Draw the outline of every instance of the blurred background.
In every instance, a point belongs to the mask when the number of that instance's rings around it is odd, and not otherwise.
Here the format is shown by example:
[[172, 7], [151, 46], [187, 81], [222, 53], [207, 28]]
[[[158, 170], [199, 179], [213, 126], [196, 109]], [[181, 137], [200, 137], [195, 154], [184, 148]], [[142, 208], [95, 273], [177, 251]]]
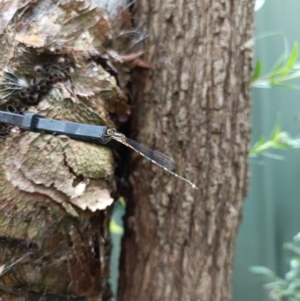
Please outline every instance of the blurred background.
[[[270, 268], [278, 275], [284, 277], [289, 268], [291, 252], [283, 249], [283, 243], [292, 241], [294, 236], [300, 231], [300, 149], [289, 149], [287, 150], [272, 150], [249, 160], [251, 175], [251, 181], [248, 198], [245, 200], [243, 218], [240, 228], [236, 245], [236, 254], [233, 279], [232, 301], [258, 301], [269, 300], [268, 291], [262, 288], [263, 282], [248, 271], [250, 266], [264, 266]], [[295, 42], [300, 43], [300, 0], [294, 0], [284, 1], [280, 0], [266, 0], [264, 4], [256, 13], [255, 38], [255, 60], [262, 59], [262, 75], [270, 71], [275, 63], [285, 50], [291, 51]], [[252, 98], [253, 102], [252, 113], [252, 146], [262, 135], [269, 137], [276, 123], [279, 114], [281, 121], [281, 130], [287, 132], [294, 138], [300, 138], [300, 89], [284, 87], [274, 87], [267, 89], [253, 88]], [[300, 77], [293, 82], [300, 87]]]

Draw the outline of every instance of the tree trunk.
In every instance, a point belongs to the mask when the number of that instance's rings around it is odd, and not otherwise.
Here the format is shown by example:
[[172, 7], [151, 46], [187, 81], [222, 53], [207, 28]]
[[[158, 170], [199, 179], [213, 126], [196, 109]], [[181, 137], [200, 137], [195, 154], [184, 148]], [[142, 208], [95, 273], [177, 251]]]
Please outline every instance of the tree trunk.
[[[107, 299], [110, 294], [108, 284], [108, 230], [109, 212], [103, 210], [114, 201], [110, 193], [116, 189], [113, 179], [114, 162], [111, 150], [107, 147], [73, 140], [65, 136], [23, 131], [19, 128], [0, 124], [0, 162], [0, 300], [66, 300]], [[22, 114], [25, 110], [34, 111], [45, 117], [115, 127], [117, 118], [130, 113], [126, 96], [120, 88], [108, 49], [114, 50], [114, 58], [121, 62], [116, 52], [119, 32], [118, 22], [120, 18], [114, 18], [93, 0], [73, 1], [34, 0], [22, 1], [0, 1], [0, 109]], [[120, 45], [126, 46], [124, 39]]]
[[248, 172], [247, 161], [250, 133], [250, 87], [252, 67], [252, 50], [244, 48], [245, 43], [252, 38], [253, 30], [254, 1], [240, 0], [207, 1], [203, 0], [170, 1], [142, 0], [135, 3], [136, 15], [149, 31], [149, 35], [144, 44], [145, 54], [151, 64], [151, 72], [142, 72], [134, 79], [135, 99], [135, 111], [134, 128], [138, 128], [137, 140], [174, 158], [177, 163], [176, 172], [196, 183], [200, 190], [193, 190], [190, 186], [138, 157], [134, 157], [131, 181], [133, 188], [133, 199], [128, 205], [126, 225], [121, 265], [119, 300], [167, 301], [200, 300], [230, 300], [231, 276], [237, 229], [241, 218], [242, 205], [248, 189]]

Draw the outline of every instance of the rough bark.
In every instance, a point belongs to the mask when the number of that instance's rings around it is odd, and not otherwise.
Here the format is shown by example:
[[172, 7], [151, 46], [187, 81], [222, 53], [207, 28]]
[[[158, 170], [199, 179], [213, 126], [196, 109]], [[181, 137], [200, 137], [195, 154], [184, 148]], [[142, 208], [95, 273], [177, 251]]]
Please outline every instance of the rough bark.
[[121, 266], [119, 300], [167, 301], [182, 300], [219, 301], [230, 300], [231, 277], [236, 235], [241, 215], [243, 200], [247, 194], [248, 180], [247, 160], [250, 131], [250, 91], [252, 51], [243, 47], [253, 34], [253, 14], [254, 1], [240, 0], [200, 1], [192, 0], [178, 1], [142, 0], [135, 3], [135, 14], [150, 32], [144, 44], [145, 54], [151, 64], [151, 71], [138, 74], [135, 79], [135, 117], [134, 128], [138, 129], [137, 140], [174, 158], [177, 163], [177, 172], [197, 184], [200, 190], [194, 190], [187, 184], [165, 173], [144, 160], [134, 156], [131, 181], [133, 189], [133, 199], [128, 208]]
[[[8, 127], [0, 124], [0, 131], [5, 137], [0, 138], [0, 296], [1, 300], [68, 300], [74, 298], [99, 298], [109, 294], [107, 283], [108, 273], [108, 213], [102, 210], [112, 203], [113, 199], [110, 194], [116, 188], [113, 179], [114, 162], [111, 150], [107, 147], [76, 141], [64, 136], [55, 136], [42, 133], [25, 132], [17, 127]], [[119, 117], [130, 113], [126, 97], [112, 73], [116, 72], [112, 65], [113, 60], [108, 50], [118, 50], [114, 34], [118, 35], [117, 24], [121, 19], [114, 20], [94, 0], [72, 1], [32, 0], [22, 1], [0, 1], [1, 16], [0, 21], [0, 109], [18, 112], [34, 111], [45, 117], [115, 127]], [[122, 62], [115, 51], [114, 58]]]

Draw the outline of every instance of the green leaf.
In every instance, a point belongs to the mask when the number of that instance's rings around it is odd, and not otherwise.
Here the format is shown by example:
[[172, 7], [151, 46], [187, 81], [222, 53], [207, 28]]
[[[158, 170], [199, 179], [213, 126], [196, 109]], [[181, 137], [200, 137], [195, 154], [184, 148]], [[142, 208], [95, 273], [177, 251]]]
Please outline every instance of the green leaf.
[[294, 43], [293, 48], [291, 52], [287, 58], [285, 64], [280, 67], [282, 67], [281, 70], [278, 69], [276, 70], [281, 72], [277, 72], [277, 75], [279, 75], [283, 78], [281, 79], [284, 80], [284, 77], [288, 75], [294, 67], [295, 64], [298, 56], [298, 44], [296, 43]]
[[271, 134], [270, 139], [270, 140], [277, 141], [281, 130], [281, 121], [279, 116], [278, 115], [277, 120], [275, 126]]
[[293, 68], [296, 62], [298, 55], [298, 51], [299, 51], [298, 47], [298, 43], [295, 42], [293, 46], [293, 48], [287, 62], [286, 66], [289, 70]]
[[293, 241], [298, 242], [300, 241], [300, 232], [299, 232], [293, 237]]
[[[291, 269], [299, 268], [300, 266], [300, 259], [298, 258], [292, 258], [290, 261], [290, 265]], [[300, 284], [300, 280], [299, 278], [299, 282]]]
[[299, 274], [297, 270], [291, 270], [285, 274], [285, 279], [289, 281], [294, 280], [292, 279], [298, 278], [296, 277], [300, 275]]
[[260, 150], [259, 149], [265, 142], [265, 138], [266, 137], [262, 136], [260, 138], [254, 145], [250, 151], [250, 155], [251, 153], [252, 155], [258, 153], [259, 153]]
[[264, 284], [264, 288], [271, 290], [275, 289], [279, 290], [283, 290], [287, 288], [288, 284], [287, 282], [281, 279], [278, 280]]
[[252, 82], [252, 86], [256, 88], [270, 88], [272, 87], [269, 81], [270, 80], [257, 79], [256, 81]]
[[262, 135], [256, 143], [255, 143], [254, 147], [259, 147], [265, 143], [265, 137], [263, 136]]
[[281, 73], [280, 69], [281, 69], [285, 66], [286, 62], [286, 55], [284, 52], [279, 58], [273, 67], [271, 72], [270, 75], [271, 78], [278, 74], [279, 73]]
[[300, 255], [300, 247], [298, 247], [294, 244], [290, 243], [285, 243], [283, 246], [284, 248], [292, 251], [298, 255]]
[[293, 69], [295, 70], [299, 70], [300, 68], [300, 62], [299, 61], [294, 65]]
[[298, 279], [294, 279], [293, 282], [290, 283], [288, 287], [288, 290], [295, 290], [299, 288], [300, 288], [300, 280]]
[[262, 62], [259, 58], [258, 61], [257, 60], [256, 64], [252, 78], [252, 81], [254, 81], [259, 78], [260, 75], [262, 70]]
[[292, 148], [291, 147], [289, 144], [285, 143], [277, 143], [272, 147], [275, 149], [283, 150], [288, 149]]
[[286, 289], [288, 290], [284, 290], [280, 292], [280, 296], [283, 297], [293, 296], [295, 293], [295, 292], [296, 291], [292, 290]]
[[265, 276], [270, 279], [275, 280], [276, 278], [276, 277], [275, 273], [271, 270], [265, 267], [261, 266], [253, 266], [249, 268], [249, 271], [254, 274], [262, 276]]

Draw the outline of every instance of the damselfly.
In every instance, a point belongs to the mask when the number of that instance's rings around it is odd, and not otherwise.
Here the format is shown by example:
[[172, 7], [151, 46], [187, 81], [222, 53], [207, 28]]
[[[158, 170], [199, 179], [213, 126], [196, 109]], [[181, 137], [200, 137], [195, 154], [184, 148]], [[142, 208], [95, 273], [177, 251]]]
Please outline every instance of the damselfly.
[[197, 189], [199, 188], [194, 184], [188, 180], [173, 172], [172, 170], [174, 167], [174, 162], [168, 157], [156, 151], [150, 149], [127, 137], [123, 134], [118, 132], [113, 128], [107, 129], [106, 134], [107, 138], [105, 139], [104, 144], [111, 140], [115, 140], [121, 143], [130, 148], [151, 162], [163, 169], [167, 172], [191, 185], [192, 188]]

